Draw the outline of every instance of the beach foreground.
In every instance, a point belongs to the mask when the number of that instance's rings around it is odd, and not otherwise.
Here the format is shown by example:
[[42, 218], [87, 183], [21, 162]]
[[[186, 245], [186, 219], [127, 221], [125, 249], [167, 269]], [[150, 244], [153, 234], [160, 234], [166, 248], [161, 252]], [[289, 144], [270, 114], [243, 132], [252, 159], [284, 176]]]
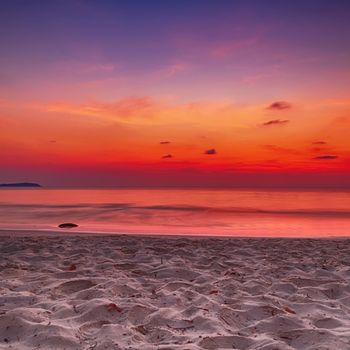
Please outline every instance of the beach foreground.
[[350, 349], [350, 240], [346, 239], [185, 238], [179, 237], [113, 236], [34, 234], [3, 231], [0, 238], [0, 349], [166, 349]]

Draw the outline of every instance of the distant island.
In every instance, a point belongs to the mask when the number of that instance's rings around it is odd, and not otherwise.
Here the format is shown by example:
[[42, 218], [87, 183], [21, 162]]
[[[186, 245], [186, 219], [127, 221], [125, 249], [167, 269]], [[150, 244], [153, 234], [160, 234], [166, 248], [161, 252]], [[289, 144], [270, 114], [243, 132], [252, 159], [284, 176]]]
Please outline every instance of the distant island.
[[42, 186], [36, 183], [22, 182], [24, 183], [14, 183], [0, 184], [0, 187], [40, 187]]

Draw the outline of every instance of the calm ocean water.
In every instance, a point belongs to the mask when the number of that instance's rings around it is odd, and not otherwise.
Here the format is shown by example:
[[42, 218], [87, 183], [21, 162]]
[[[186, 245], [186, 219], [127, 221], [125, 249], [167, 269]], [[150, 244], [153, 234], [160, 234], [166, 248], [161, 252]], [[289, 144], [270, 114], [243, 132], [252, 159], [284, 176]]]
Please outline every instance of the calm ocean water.
[[59, 223], [66, 222], [78, 223], [79, 227], [69, 231], [124, 233], [147, 233], [170, 234], [250, 236], [350, 236], [350, 190], [272, 190], [250, 189], [121, 189], [112, 188], [102, 189], [75, 189], [42, 188], [38, 189], [0, 189], [0, 228], [56, 230]]

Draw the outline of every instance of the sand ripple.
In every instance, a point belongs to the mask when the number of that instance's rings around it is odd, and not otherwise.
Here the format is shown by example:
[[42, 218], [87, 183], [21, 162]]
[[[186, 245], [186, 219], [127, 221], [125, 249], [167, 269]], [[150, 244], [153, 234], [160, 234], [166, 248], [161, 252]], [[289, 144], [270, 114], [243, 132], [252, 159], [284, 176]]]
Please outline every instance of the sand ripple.
[[306, 349], [311, 350], [350, 349], [350, 240], [254, 239], [175, 238], [118, 236], [17, 236], [2, 234], [0, 245], [0, 349], [64, 349], [68, 350], [137, 349], [149, 350], [240, 349], [273, 350]]

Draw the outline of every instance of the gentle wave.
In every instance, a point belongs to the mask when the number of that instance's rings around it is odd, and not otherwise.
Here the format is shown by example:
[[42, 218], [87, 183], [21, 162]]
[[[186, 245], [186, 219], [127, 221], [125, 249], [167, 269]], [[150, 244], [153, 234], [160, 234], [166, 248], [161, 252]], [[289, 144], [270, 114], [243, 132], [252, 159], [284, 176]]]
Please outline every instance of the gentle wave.
[[233, 189], [221, 190], [205, 189], [141, 189], [66, 189], [12, 190], [0, 191], [0, 228], [39, 229], [55, 229], [61, 222], [72, 222], [78, 224], [81, 232], [141, 233], [226, 235], [263, 236], [292, 236], [296, 237], [325, 236], [350, 236], [350, 191], [304, 191]]
[[[176, 205], [138, 205], [130, 203], [101, 203], [59, 204], [19, 204], [7, 203], [1, 202], [0, 207], [3, 214], [10, 210], [14, 210], [23, 209], [30, 213], [41, 215], [45, 215], [44, 211], [55, 211], [54, 216], [59, 216], [59, 210], [86, 210], [95, 212], [96, 215], [101, 214], [112, 213], [116, 211], [131, 211], [135, 210], [156, 211], [170, 211], [207, 212], [233, 214], [255, 214], [278, 215], [296, 215], [309, 216], [350, 217], [350, 211], [346, 210], [305, 209], [289, 210], [274, 210], [257, 208], [241, 207], [212, 207], [206, 206], [184, 205], [180, 204]], [[40, 213], [35, 212], [40, 209]]]

